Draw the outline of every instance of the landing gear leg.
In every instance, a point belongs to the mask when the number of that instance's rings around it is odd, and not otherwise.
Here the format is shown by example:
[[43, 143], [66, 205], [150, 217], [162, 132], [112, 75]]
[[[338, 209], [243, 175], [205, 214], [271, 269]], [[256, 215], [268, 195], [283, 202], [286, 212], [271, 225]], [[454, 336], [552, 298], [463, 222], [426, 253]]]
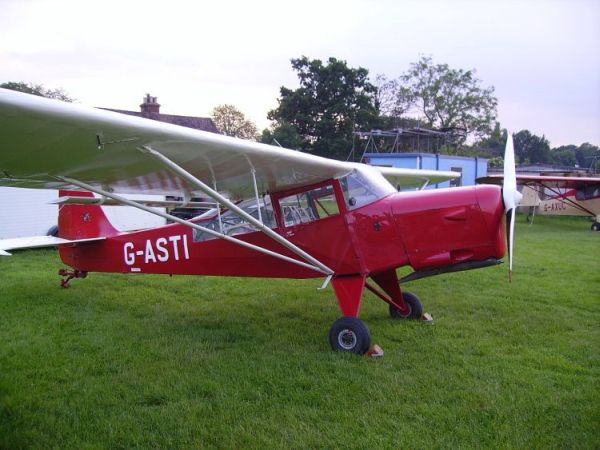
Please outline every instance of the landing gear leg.
[[408, 308], [408, 313], [406, 310], [402, 311], [394, 305], [389, 304], [389, 310], [390, 316], [394, 319], [420, 319], [423, 315], [423, 307], [421, 302], [419, 298], [413, 293], [406, 291], [402, 292], [403, 301]]
[[341, 310], [344, 316], [337, 320], [332, 326], [329, 333], [329, 339], [331, 346], [334, 350], [359, 354], [365, 354], [369, 349], [371, 342], [371, 336], [367, 325], [358, 318], [362, 301], [362, 297], [366, 280], [366, 276], [359, 275], [355, 276], [333, 278], [332, 282], [338, 301]]
[[531, 225], [533, 225], [533, 223], [535, 215], [535, 211], [536, 207], [532, 206], [531, 208], [530, 206], [529, 212], [526, 218], [527, 223], [528, 223]]
[[76, 270], [71, 271], [64, 269], [60, 269], [58, 273], [61, 277], [67, 277], [62, 279], [60, 284], [62, 288], [70, 288], [70, 280], [77, 278], [86, 278], [88, 273], [89, 272]]
[[365, 286], [384, 301], [389, 304], [389, 312], [392, 318], [397, 319], [420, 319], [423, 315], [423, 307], [421, 302], [416, 295], [407, 291], [402, 291], [398, 283], [398, 279], [394, 270], [373, 274], [371, 277], [388, 296], [383, 296], [380, 292], [368, 284]]

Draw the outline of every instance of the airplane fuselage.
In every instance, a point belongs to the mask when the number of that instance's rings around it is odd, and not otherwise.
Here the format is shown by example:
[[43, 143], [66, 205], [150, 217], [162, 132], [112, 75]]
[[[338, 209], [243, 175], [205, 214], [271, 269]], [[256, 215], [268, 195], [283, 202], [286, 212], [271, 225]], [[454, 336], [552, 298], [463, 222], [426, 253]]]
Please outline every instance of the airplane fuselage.
[[524, 186], [523, 191], [524, 197], [521, 206], [524, 207], [535, 208], [535, 215], [581, 216], [589, 216], [594, 217], [596, 221], [600, 221], [600, 191], [597, 189], [588, 189], [589, 192], [583, 189], [563, 189], [562, 192], [552, 192], [550, 196], [544, 193], [543, 199], [540, 199], [540, 190], [529, 186]]
[[581, 216], [591, 216], [600, 219], [600, 198], [589, 199], [585, 200], [577, 200], [575, 195], [567, 195], [563, 198], [554, 198], [540, 201], [536, 208], [536, 214], [543, 215]]
[[[440, 267], [471, 261], [479, 261], [492, 258], [500, 259], [505, 253], [503, 210], [500, 189], [494, 185], [392, 194], [363, 207], [347, 210], [338, 181], [332, 180], [339, 211], [331, 215], [304, 223], [286, 223], [281, 201], [288, 193], [273, 194], [273, 208], [275, 215], [275, 231], [332, 269], [336, 275], [371, 274], [409, 265], [416, 270]], [[272, 257], [221, 239], [199, 239], [195, 231], [184, 225], [172, 224], [158, 228], [126, 233], [104, 228], [106, 239], [81, 246], [60, 248], [60, 256], [66, 264], [84, 272], [108, 272], [299, 278], [321, 277], [322, 273]], [[62, 207], [59, 227], [64, 237], [79, 238], [87, 236], [86, 227], [93, 227], [96, 235], [103, 219], [95, 217], [102, 212], [98, 206], [70, 205]], [[236, 238], [290, 257], [296, 257], [291, 251], [259, 231], [237, 234]]]

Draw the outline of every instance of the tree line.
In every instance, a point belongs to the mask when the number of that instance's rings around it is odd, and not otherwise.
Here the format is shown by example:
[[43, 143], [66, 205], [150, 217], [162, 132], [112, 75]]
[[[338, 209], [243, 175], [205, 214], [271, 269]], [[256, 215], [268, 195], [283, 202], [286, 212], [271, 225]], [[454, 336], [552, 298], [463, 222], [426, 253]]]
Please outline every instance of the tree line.
[[[378, 74], [372, 82], [366, 69], [348, 67], [346, 62], [331, 58], [324, 62], [303, 57], [291, 60], [292, 67], [297, 73], [300, 85], [296, 90], [281, 86], [278, 107], [269, 112], [268, 118], [273, 121], [272, 127], [261, 134], [260, 140], [270, 144], [274, 139], [283, 146], [338, 159], [346, 159], [352, 147], [355, 131], [419, 127], [443, 131], [456, 130], [455, 136], [462, 136], [436, 149], [443, 153], [490, 158], [491, 165], [501, 165], [507, 132], [497, 120], [497, 100], [492, 86], [485, 86], [476, 76], [476, 70], [453, 69], [446, 64], [436, 64], [431, 57], [424, 56], [409, 66], [408, 70], [394, 80]], [[588, 143], [551, 148], [546, 136], [538, 136], [525, 129], [514, 134], [515, 153], [519, 164], [545, 164], [600, 168], [600, 147]], [[419, 151], [429, 151], [429, 145], [422, 143]]]
[[[345, 61], [330, 57], [325, 62], [303, 56], [291, 60], [291, 66], [298, 76], [299, 87], [295, 89], [282, 86], [276, 107], [266, 115], [273, 125], [258, 134], [256, 125], [233, 105], [219, 105], [213, 109], [211, 116], [219, 130], [226, 135], [249, 139], [337, 159], [346, 159], [355, 143], [357, 131], [382, 130], [419, 127], [443, 131], [457, 131], [453, 135], [458, 137], [438, 148], [441, 153], [488, 157], [492, 166], [502, 164], [502, 156], [507, 132], [497, 120], [497, 100], [492, 86], [484, 86], [474, 70], [453, 69], [446, 64], [435, 63], [431, 57], [424, 56], [410, 65], [407, 71], [392, 79], [380, 74], [371, 80], [367, 69], [349, 67]], [[600, 168], [600, 147], [588, 143], [551, 148], [546, 136], [538, 136], [525, 129], [514, 134], [515, 153], [519, 164], [545, 164]], [[69, 101], [73, 100], [62, 89], [48, 90], [42, 86], [16, 82], [0, 84], [2, 87]], [[429, 151], [424, 145], [419, 151]]]

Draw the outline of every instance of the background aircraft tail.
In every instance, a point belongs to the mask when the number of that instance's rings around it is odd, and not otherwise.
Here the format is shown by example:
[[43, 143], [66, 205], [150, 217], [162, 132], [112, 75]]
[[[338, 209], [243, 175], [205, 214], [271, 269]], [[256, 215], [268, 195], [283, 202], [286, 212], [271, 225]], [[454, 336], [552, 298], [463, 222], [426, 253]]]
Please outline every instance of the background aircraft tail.
[[[83, 239], [107, 236], [118, 234], [118, 230], [114, 228], [106, 216], [101, 206], [93, 205], [61, 204], [59, 208], [58, 229], [59, 237], [71, 240]], [[59, 197], [94, 197], [94, 195], [90, 192], [59, 190]]]

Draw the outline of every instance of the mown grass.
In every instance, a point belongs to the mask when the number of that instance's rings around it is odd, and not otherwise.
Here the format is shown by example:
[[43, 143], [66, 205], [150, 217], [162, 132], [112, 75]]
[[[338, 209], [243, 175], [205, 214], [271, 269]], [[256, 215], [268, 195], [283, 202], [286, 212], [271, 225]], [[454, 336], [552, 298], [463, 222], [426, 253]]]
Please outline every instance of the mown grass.
[[317, 292], [321, 280], [301, 281], [93, 274], [85, 280], [74, 280], [72, 289], [59, 289], [56, 271], [61, 265], [54, 250], [25, 251], [0, 261], [0, 448], [448, 448], [600, 448], [600, 233], [590, 233], [588, 221], [538, 217], [532, 227], [519, 222], [514, 282], [509, 284], [504, 266], [419, 280], [409, 288], [419, 295], [436, 322], [394, 322], [387, 317], [387, 306], [367, 293], [361, 317], [370, 327], [374, 341], [385, 349], [385, 358], [377, 360], [331, 352], [327, 339], [328, 329], [339, 314], [332, 291]]

